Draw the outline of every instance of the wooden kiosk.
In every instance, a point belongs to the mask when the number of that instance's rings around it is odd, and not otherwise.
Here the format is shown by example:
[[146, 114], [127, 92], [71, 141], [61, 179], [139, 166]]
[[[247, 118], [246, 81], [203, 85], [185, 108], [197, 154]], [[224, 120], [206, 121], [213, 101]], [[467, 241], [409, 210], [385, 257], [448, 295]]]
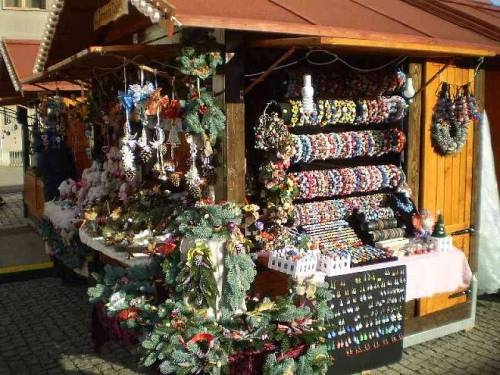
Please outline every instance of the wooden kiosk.
[[[255, 102], [259, 96], [263, 97], [276, 68], [301, 59], [306, 51], [321, 50], [362, 61], [385, 61], [394, 56], [406, 57], [404, 64], [408, 75], [412, 77], [416, 93], [410, 104], [408, 119], [404, 126], [408, 141], [402, 162], [417, 206], [435, 211], [439, 208], [446, 218], [446, 229], [452, 234], [454, 245], [465, 253], [474, 273], [476, 269], [478, 249], [474, 247], [473, 228], [477, 188], [474, 177], [477, 166], [476, 126], [472, 126], [465, 147], [455, 156], [441, 156], [433, 149], [430, 131], [438, 86], [443, 82], [459, 85], [470, 83], [481, 104], [490, 100], [485, 89], [484, 72], [477, 63], [478, 58], [493, 59], [500, 50], [500, 44], [494, 40], [412, 5], [412, 1], [392, 1], [382, 4], [348, 2], [342, 12], [331, 8], [330, 2], [320, 0], [309, 2], [306, 7], [298, 2], [266, 1], [249, 2], [241, 1], [178, 2], [154, 1], [150, 3], [159, 14], [158, 23], [153, 23], [132, 5], [123, 13], [94, 25], [99, 8], [74, 1], [56, 2], [35, 68], [36, 72], [26, 83], [39, 83], [58, 78], [79, 82], [90, 78], [94, 67], [115, 67], [139, 55], [155, 58], [168, 55], [178, 41], [174, 31], [175, 27], [216, 29], [217, 40], [225, 46], [227, 64], [223, 74], [215, 77], [213, 91], [224, 99], [227, 118], [227, 128], [223, 143], [223, 163], [220, 173], [223, 177], [217, 187], [217, 198], [242, 203], [245, 199], [247, 159], [252, 158], [246, 140], [248, 130], [257, 117]], [[477, 285], [474, 280], [468, 290], [457, 290], [444, 294], [409, 302], [406, 306], [404, 347], [474, 327]], [[74, 28], [76, 20], [82, 27]], [[254, 72], [261, 72], [254, 80]]]

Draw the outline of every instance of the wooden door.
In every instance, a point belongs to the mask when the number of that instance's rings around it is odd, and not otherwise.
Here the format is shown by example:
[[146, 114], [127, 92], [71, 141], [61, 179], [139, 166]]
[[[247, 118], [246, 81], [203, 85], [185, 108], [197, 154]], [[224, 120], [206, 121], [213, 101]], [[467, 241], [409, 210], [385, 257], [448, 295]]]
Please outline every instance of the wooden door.
[[[432, 115], [441, 81], [455, 85], [461, 85], [474, 80], [474, 70], [449, 66], [431, 83], [427, 87], [424, 92], [424, 116], [423, 120], [421, 181], [419, 206], [433, 211], [439, 210], [443, 213], [447, 232], [451, 233], [469, 228], [471, 223], [472, 188], [473, 168], [473, 124], [469, 124], [468, 141], [460, 153], [450, 156], [443, 156], [435, 152], [432, 145], [431, 136]], [[447, 308], [466, 301], [466, 297], [448, 298], [457, 291], [419, 300], [418, 311], [419, 315], [424, 315]], [[470, 234], [463, 234], [452, 237], [454, 245], [465, 253], [468, 259], [470, 248]], [[442, 68], [442, 64], [427, 62], [424, 68], [424, 82], [428, 81]]]

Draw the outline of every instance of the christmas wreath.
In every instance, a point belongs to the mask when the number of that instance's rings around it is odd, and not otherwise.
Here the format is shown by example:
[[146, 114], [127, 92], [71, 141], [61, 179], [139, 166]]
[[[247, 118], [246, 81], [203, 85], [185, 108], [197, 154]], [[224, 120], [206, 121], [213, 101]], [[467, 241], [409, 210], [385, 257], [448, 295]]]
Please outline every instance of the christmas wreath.
[[441, 87], [437, 102], [434, 110], [433, 121], [431, 129], [431, 138], [437, 151], [445, 155], [452, 155], [461, 151], [467, 141], [468, 135], [468, 125], [471, 120], [477, 120], [479, 117], [478, 105], [476, 99], [470, 94], [468, 85], [463, 86], [458, 91], [454, 99], [450, 92], [450, 85], [444, 82]]

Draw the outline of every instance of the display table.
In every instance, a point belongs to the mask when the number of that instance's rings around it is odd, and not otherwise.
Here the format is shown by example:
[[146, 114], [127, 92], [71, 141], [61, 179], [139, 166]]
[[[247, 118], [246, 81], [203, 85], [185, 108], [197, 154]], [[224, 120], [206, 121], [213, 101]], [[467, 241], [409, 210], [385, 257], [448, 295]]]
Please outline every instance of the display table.
[[338, 274], [341, 275], [403, 265], [407, 267], [406, 301], [410, 301], [416, 299], [430, 297], [436, 294], [455, 291], [459, 289], [468, 287], [472, 278], [472, 273], [464, 253], [458, 249], [454, 248], [451, 251], [402, 257], [395, 261], [379, 263], [366, 266], [356, 267], [344, 271]]
[[66, 268], [85, 278], [89, 277], [89, 250], [83, 247], [77, 236], [75, 222], [80, 212], [79, 208], [75, 206], [67, 206], [63, 201], [49, 201], [44, 204], [43, 216], [44, 222], [42, 232], [44, 232], [45, 244], [46, 253], [52, 257], [55, 266], [61, 275], [66, 275], [68, 272], [61, 268]]
[[150, 257], [142, 251], [138, 251], [146, 248], [147, 244], [147, 240], [138, 239], [134, 247], [138, 250], [137, 252], [132, 252], [133, 257], [131, 259], [128, 253], [118, 251], [112, 247], [106, 246], [103, 237], [92, 237], [86, 230], [83, 225], [79, 230], [80, 241], [87, 246], [113, 260], [128, 267], [136, 265], [148, 263], [150, 261]]

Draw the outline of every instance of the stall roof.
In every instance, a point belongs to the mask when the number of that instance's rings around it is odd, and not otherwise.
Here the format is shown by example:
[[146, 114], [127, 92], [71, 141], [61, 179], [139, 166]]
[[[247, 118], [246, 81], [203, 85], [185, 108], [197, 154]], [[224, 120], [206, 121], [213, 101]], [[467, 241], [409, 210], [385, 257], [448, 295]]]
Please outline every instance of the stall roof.
[[109, 73], [110, 70], [119, 69], [125, 64], [132, 63], [154, 72], [155, 71], [141, 64], [151, 60], [160, 60], [177, 55], [177, 45], [136, 45], [98, 46], [92, 46], [81, 51], [51, 66], [41, 73], [37, 73], [24, 80], [24, 83], [29, 84], [40, 83], [59, 79], [76, 80], [83, 80]]
[[2, 39], [0, 42], [0, 105], [4, 105], [21, 102], [31, 96], [36, 96], [38, 92], [52, 90], [59, 88], [62, 90], [76, 90], [80, 88], [65, 82], [58, 84], [52, 82], [41, 85], [35, 85], [23, 83], [24, 80], [31, 75], [33, 64], [35, 60], [40, 42], [33, 40], [20, 40]]
[[472, 0], [405, 0], [417, 7], [428, 12], [436, 15], [450, 22], [469, 30], [482, 35], [496, 42], [500, 42], [500, 7], [494, 6], [484, 1]]
[[[491, 56], [500, 52], [500, 44], [494, 39], [450, 21], [415, 4], [416, 0], [310, 0], [306, 2], [302, 0], [192, 0], [188, 1], [174, 0], [157, 0], [152, 2], [159, 10], [168, 12], [169, 16], [183, 26], [227, 29], [293, 35], [335, 38], [342, 41], [341, 46], [356, 46], [361, 49], [375, 46], [382, 49], [396, 43], [402, 48], [432, 54], [442, 51], [448, 54], [472, 56]], [[149, 26], [152, 22], [130, 5], [130, 13], [96, 32], [93, 29], [93, 15], [100, 2], [75, 0], [56, 0], [36, 63], [35, 72], [41, 72], [46, 66], [50, 66], [94, 44], [112, 44], [121, 37]]]
[[29, 76], [39, 47], [39, 42], [32, 40], [13, 40], [1, 39], [0, 44], [1, 61], [0, 70], [0, 97], [13, 97], [21, 95], [24, 88], [20, 81]]

